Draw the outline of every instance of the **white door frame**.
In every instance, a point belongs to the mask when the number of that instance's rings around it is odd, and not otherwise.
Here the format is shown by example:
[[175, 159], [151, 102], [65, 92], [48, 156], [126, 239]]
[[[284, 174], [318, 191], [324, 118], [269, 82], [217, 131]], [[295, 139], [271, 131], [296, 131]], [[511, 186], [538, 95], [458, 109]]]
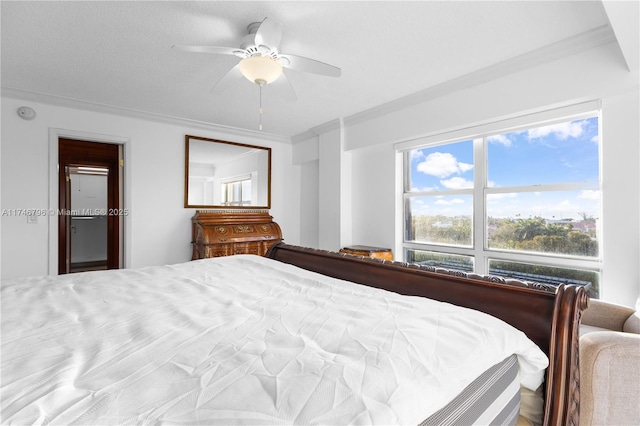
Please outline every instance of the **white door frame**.
[[95, 142], [118, 144], [123, 146], [124, 167], [120, 169], [121, 173], [120, 180], [121, 190], [120, 194], [121, 200], [120, 208], [129, 210], [129, 215], [121, 216], [122, 220], [120, 228], [120, 267], [124, 268], [131, 264], [131, 211], [129, 207], [131, 203], [131, 149], [130, 138], [57, 128], [49, 128], [49, 194], [48, 249], [49, 253], [48, 270], [48, 275], [58, 275], [58, 197], [59, 193], [58, 184], [58, 144], [59, 138], [65, 138]]

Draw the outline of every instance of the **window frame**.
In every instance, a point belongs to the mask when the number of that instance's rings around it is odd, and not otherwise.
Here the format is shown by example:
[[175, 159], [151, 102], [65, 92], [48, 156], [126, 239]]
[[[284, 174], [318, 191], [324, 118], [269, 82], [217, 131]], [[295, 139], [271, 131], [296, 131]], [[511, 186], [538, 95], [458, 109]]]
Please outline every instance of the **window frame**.
[[[243, 183], [248, 182], [252, 185], [252, 175], [243, 175], [239, 176], [227, 178], [220, 181], [221, 189], [221, 205], [226, 206], [245, 207], [243, 206], [251, 205], [251, 199], [247, 200], [244, 200], [244, 194]], [[229, 192], [229, 187], [234, 185], [239, 183], [240, 200], [235, 200], [235, 196], [233, 197], [234, 199], [230, 201], [227, 200]], [[253, 191], [250, 188], [249, 192]], [[233, 192], [233, 188], [231, 191]]]

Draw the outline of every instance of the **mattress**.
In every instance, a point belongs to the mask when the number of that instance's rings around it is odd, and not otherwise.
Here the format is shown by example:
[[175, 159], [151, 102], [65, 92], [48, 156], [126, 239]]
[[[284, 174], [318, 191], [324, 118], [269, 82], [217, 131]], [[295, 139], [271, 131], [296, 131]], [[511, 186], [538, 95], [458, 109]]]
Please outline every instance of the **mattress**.
[[518, 377], [518, 370], [517, 357], [513, 355], [503, 361], [491, 367], [477, 378], [444, 407], [439, 410], [421, 423], [420, 426], [475, 425], [516, 425], [520, 411], [520, 387]]
[[[508, 358], [517, 366], [517, 385], [534, 390], [541, 385], [548, 362], [543, 352], [519, 331], [496, 318], [471, 310], [419, 297], [409, 297], [324, 276], [259, 256], [240, 255], [159, 267], [80, 273], [57, 277], [35, 277], [2, 281], [2, 356], [1, 399], [3, 424], [330, 424], [417, 424], [439, 413], [475, 381]], [[503, 394], [514, 384], [504, 386]]]

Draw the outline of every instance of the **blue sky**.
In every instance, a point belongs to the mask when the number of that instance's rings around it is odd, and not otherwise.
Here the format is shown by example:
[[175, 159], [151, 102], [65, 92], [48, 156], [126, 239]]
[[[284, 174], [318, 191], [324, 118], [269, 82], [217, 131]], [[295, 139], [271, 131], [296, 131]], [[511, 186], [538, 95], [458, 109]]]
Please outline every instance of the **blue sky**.
[[[513, 186], [583, 182], [598, 182], [599, 167], [598, 132], [598, 120], [594, 117], [521, 131], [488, 136], [488, 186], [492, 188], [505, 188]], [[474, 172], [473, 142], [469, 140], [457, 143], [411, 151], [411, 190], [433, 192], [433, 196], [414, 198], [411, 206], [414, 214], [443, 214], [448, 215], [471, 214], [471, 197], [454, 195], [438, 196], [437, 190], [472, 188]], [[571, 218], [578, 219], [583, 212], [599, 218], [599, 192], [590, 190], [514, 193], [492, 195], [487, 205], [488, 215], [496, 217], [523, 217], [540, 216], [550, 219]]]

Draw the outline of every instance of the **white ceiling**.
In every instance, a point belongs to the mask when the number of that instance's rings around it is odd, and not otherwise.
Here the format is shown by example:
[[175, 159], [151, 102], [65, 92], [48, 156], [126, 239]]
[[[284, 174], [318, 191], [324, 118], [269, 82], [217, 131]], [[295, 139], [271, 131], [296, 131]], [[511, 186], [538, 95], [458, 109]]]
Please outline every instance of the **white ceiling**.
[[343, 76], [334, 78], [285, 70], [287, 76], [297, 95], [297, 101], [286, 102], [272, 86], [263, 88], [264, 133], [291, 137], [338, 118], [346, 118], [489, 67], [496, 68], [530, 52], [538, 52], [534, 60], [540, 60], [540, 53], [573, 40], [613, 37], [605, 9], [600, 1], [496, 1], [492, 2], [416, 1], [310, 1], [288, 2], [273, 1], [251, 2], [241, 1], [179, 2], [160, 1], [98, 2], [54, 1], [37, 2], [1, 1], [1, 73], [3, 93], [33, 92], [48, 99], [85, 101], [85, 107], [112, 107], [257, 131], [259, 87], [245, 80], [223, 93], [210, 92], [211, 87], [239, 61], [236, 57], [182, 52], [171, 48], [173, 44], [238, 46], [248, 24], [268, 17], [283, 23], [282, 52], [308, 57], [341, 67]]

